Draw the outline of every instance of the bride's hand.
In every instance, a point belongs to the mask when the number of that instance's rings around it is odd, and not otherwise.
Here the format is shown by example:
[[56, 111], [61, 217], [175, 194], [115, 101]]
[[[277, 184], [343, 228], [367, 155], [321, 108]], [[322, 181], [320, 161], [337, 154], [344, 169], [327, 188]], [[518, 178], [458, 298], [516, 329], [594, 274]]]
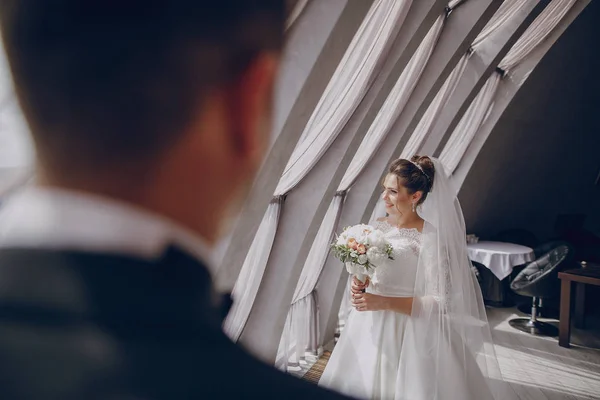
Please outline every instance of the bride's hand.
[[364, 293], [366, 288], [369, 286], [370, 281], [368, 277], [366, 278], [364, 284], [355, 277], [353, 277], [351, 288], [351, 293], [353, 294]]
[[383, 310], [387, 309], [386, 297], [369, 293], [359, 293], [352, 295], [352, 303], [357, 311], [376, 311]]

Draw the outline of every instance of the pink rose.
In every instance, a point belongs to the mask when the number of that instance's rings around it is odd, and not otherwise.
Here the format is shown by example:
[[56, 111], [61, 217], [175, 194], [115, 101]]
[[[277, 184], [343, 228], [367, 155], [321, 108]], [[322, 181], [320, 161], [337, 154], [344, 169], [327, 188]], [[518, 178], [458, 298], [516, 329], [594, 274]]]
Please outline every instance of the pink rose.
[[350, 238], [347, 243], [348, 247], [354, 250], [357, 250], [358, 245], [357, 241], [353, 238]]
[[360, 255], [365, 254], [367, 251], [366, 246], [363, 244], [359, 244], [356, 249]]

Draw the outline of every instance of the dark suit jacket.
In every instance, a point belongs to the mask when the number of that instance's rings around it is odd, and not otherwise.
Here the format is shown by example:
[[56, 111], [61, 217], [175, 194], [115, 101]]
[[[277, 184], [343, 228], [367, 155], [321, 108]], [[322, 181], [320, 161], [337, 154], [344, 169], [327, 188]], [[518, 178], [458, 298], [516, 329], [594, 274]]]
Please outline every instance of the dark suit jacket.
[[287, 375], [255, 359], [228, 339], [221, 329], [223, 313], [206, 268], [188, 255], [171, 247], [162, 259], [152, 262], [126, 256], [29, 249], [0, 249], [0, 399], [186, 399], [207, 398], [343, 399], [343, 397]]

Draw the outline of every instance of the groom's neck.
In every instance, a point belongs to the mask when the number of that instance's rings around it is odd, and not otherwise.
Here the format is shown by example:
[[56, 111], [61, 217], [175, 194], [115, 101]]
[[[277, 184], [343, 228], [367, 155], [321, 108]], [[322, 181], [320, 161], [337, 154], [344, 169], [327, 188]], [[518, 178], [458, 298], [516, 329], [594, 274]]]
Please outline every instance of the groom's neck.
[[131, 177], [124, 179], [116, 179], [112, 176], [108, 178], [97, 176], [87, 178], [57, 177], [41, 172], [36, 177], [36, 186], [54, 188], [115, 200], [167, 219], [180, 226], [190, 231], [204, 240], [211, 247], [217, 241], [219, 232], [219, 218], [220, 212], [215, 205], [210, 196], [189, 196], [183, 188], [192, 186], [190, 185], [165, 185], [143, 177]]

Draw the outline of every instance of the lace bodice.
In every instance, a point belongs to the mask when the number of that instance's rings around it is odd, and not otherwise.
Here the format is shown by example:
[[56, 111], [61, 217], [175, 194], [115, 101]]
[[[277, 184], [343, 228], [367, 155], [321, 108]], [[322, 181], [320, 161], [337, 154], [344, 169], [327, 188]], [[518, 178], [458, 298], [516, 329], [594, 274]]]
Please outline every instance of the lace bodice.
[[414, 288], [417, 268], [421, 247], [422, 234], [416, 229], [397, 228], [384, 221], [377, 221], [372, 225], [377, 229], [381, 230], [385, 234], [386, 238], [393, 246], [393, 260], [386, 260], [377, 267], [371, 280], [372, 283], [369, 288], [371, 292], [388, 296], [412, 296], [414, 292]]

